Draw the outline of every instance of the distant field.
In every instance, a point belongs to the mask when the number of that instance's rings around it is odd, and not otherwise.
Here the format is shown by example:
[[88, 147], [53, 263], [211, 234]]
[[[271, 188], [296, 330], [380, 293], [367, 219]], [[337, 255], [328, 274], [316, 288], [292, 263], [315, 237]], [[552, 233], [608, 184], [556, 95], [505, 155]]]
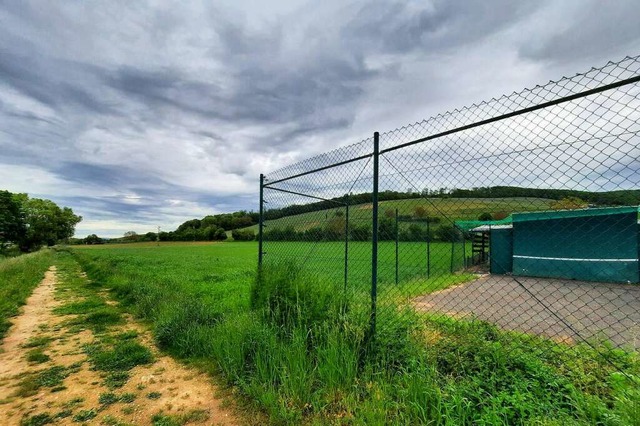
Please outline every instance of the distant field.
[[[120, 254], [130, 256], [132, 260], [176, 258], [189, 263], [188, 269], [218, 267], [228, 262], [233, 268], [240, 267], [254, 270], [257, 264], [258, 242], [161, 242], [159, 247], [156, 243], [141, 243], [74, 246], [74, 250], [100, 252], [99, 257]], [[344, 242], [266, 242], [264, 247], [265, 253], [265, 261], [291, 261], [301, 264], [306, 268], [330, 280], [344, 282]], [[458, 243], [453, 246], [453, 253], [451, 243], [432, 242], [429, 246], [430, 261], [427, 265], [427, 243], [401, 242], [399, 246], [399, 281], [414, 279], [441, 277], [455, 271], [462, 269], [463, 261], [463, 245]], [[363, 288], [370, 285], [371, 273], [371, 242], [350, 242], [348, 256], [348, 282], [355, 287]], [[395, 246], [393, 242], [379, 242], [379, 278], [382, 284], [395, 282]], [[185, 278], [184, 271], [179, 269], [167, 271]], [[470, 244], [466, 244], [466, 251], [470, 254]]]
[[[515, 212], [548, 210], [552, 200], [536, 198], [442, 198], [424, 199], [415, 199], [393, 200], [380, 202], [379, 209], [382, 216], [388, 210], [398, 209], [399, 215], [412, 215], [417, 207], [424, 207], [428, 216], [441, 218], [441, 224], [453, 220], [476, 220], [483, 212], [494, 213], [503, 212], [507, 214]], [[300, 214], [267, 221], [269, 229], [282, 228], [292, 226], [297, 231], [303, 231], [307, 229], [323, 225], [327, 219], [333, 216], [336, 211], [342, 211], [346, 209], [342, 208], [331, 209]], [[350, 207], [350, 222], [359, 224], [370, 223], [372, 212], [372, 204], [358, 204]], [[245, 229], [252, 229], [257, 233], [257, 224]]]
[[123, 248], [129, 249], [142, 248], [167, 247], [194, 246], [206, 246], [223, 243], [219, 241], [174, 241], [163, 241], [159, 243], [155, 242], [118, 243], [89, 245], [81, 245], [73, 246], [74, 248], [87, 249]]

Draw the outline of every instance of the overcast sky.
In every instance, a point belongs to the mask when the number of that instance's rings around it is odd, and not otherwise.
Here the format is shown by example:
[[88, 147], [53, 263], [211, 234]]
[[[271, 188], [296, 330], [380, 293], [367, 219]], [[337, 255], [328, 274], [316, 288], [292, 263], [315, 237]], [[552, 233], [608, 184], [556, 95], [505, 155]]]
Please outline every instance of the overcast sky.
[[159, 225], [169, 231], [185, 220], [215, 213], [257, 208], [258, 175], [327, 150], [362, 140], [377, 130], [383, 132], [458, 107], [603, 65], [606, 61], [640, 53], [640, 8], [637, 1], [340, 1], [336, 0], [267, 2], [255, 0], [203, 1], [7, 1], [0, 2], [0, 188], [55, 200], [85, 217], [75, 235], [121, 236], [125, 231], [149, 232]]

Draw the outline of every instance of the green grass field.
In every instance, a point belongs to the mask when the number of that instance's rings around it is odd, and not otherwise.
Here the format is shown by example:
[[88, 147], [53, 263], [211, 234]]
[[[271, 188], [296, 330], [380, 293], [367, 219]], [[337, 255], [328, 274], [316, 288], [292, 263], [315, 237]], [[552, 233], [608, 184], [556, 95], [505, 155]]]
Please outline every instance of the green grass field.
[[[265, 413], [273, 424], [333, 424], [536, 425], [640, 425], [639, 356], [605, 347], [571, 346], [536, 337], [501, 331], [489, 324], [415, 313], [405, 302], [417, 294], [438, 290], [472, 277], [465, 274], [450, 274], [450, 244], [432, 245], [432, 276], [427, 278], [424, 245], [406, 242], [401, 252], [402, 282], [396, 286], [393, 242], [381, 245], [379, 302], [378, 331], [374, 345], [369, 338], [369, 251], [367, 243], [351, 243], [348, 288], [344, 291], [341, 243], [274, 243], [265, 246], [267, 263], [259, 282], [254, 286], [257, 255], [257, 243], [171, 244], [150, 244], [79, 247], [72, 251], [96, 285], [110, 288], [128, 311], [152, 323], [158, 346], [178, 357], [196, 362], [205, 371], [214, 371], [235, 387], [250, 405]], [[280, 253], [290, 253], [303, 267], [268, 262]], [[606, 351], [626, 370], [622, 375], [597, 352]]]

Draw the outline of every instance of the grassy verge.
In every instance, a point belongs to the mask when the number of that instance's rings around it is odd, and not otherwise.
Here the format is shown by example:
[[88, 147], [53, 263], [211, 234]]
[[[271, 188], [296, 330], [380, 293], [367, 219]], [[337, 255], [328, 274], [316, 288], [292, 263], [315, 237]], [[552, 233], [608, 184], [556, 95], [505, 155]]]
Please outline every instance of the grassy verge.
[[[566, 345], [517, 333], [505, 332], [480, 321], [459, 321], [443, 316], [421, 315], [403, 306], [402, 301], [413, 296], [415, 285], [394, 287], [394, 291], [382, 289], [379, 295], [378, 330], [374, 345], [369, 337], [369, 297], [356, 286], [344, 293], [342, 280], [324, 280], [317, 274], [311, 275], [294, 265], [269, 265], [253, 283], [255, 257], [254, 246], [234, 243], [211, 246], [78, 250], [74, 252], [94, 282], [112, 289], [128, 310], [153, 323], [157, 343], [171, 353], [222, 373], [228, 382], [269, 415], [274, 424], [318, 423], [322, 424], [539, 425], [640, 425], [640, 362], [637, 355], [606, 346]], [[468, 278], [451, 274], [434, 281], [424, 280], [424, 291], [436, 291]], [[622, 374], [600, 355], [601, 350], [623, 370]]]
[[44, 250], [37, 252], [17, 257], [0, 260], [0, 340], [4, 337], [11, 324], [10, 318], [18, 314], [20, 308], [24, 303], [35, 287], [40, 283], [44, 276], [44, 272], [48, 269], [52, 262], [52, 255], [50, 250]]

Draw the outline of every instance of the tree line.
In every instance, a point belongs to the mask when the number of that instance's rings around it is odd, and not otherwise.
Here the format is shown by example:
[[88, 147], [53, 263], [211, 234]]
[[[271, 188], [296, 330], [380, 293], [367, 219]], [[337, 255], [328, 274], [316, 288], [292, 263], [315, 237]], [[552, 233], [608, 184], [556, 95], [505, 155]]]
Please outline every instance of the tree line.
[[[409, 190], [405, 192], [386, 190], [379, 193], [379, 201], [386, 201], [410, 199], [449, 198], [543, 198], [563, 203], [568, 199], [578, 199], [586, 205], [610, 206], [640, 205], [640, 190], [625, 190], [598, 192], [558, 189], [530, 188], [510, 186], [494, 186], [492, 187], [477, 187], [469, 189], [448, 188], [424, 189], [420, 192]], [[174, 231], [140, 234], [129, 232], [124, 237], [108, 240], [112, 242], [177, 241], [221, 241], [227, 239], [227, 231], [232, 231], [232, 237], [237, 241], [248, 241], [256, 239], [254, 230], [243, 229], [259, 223], [259, 212], [244, 211], [206, 216], [204, 218], [187, 220]], [[354, 194], [350, 193], [328, 200], [299, 205], [295, 204], [280, 208], [267, 209], [264, 213], [265, 221], [312, 212], [334, 209], [342, 205], [354, 205], [372, 203], [372, 192]], [[423, 217], [417, 214], [413, 216], [399, 216], [400, 222], [410, 222], [413, 226], [401, 226], [399, 232], [401, 240], [410, 241], [418, 240], [425, 241], [423, 237], [444, 240], [456, 238], [451, 232], [440, 231], [442, 235], [425, 236], [420, 233], [427, 232], [424, 223], [438, 218]], [[311, 240], [318, 237], [325, 240], [336, 240], [344, 237], [327, 227], [298, 231], [286, 227], [266, 231], [266, 236], [275, 239]], [[371, 229], [367, 230], [365, 226], [350, 225], [349, 236], [354, 240], [370, 240]], [[98, 236], [92, 235], [78, 242], [91, 244], [103, 242]], [[415, 225], [419, 222], [423, 222], [422, 231]], [[443, 226], [438, 226], [433, 233]]]
[[[451, 224], [441, 224], [439, 217], [420, 216], [419, 212], [399, 218], [397, 227], [395, 219], [395, 210], [388, 209], [379, 220], [378, 227], [378, 238], [382, 241], [393, 241], [397, 237], [399, 241], [412, 242], [440, 241], [445, 242], [458, 242], [470, 237]], [[372, 241], [372, 225], [368, 223], [361, 224], [353, 223], [346, 224], [346, 219], [342, 211], [336, 211], [333, 217], [329, 218], [324, 226], [316, 226], [303, 230], [297, 230], [292, 226], [288, 226], [264, 230], [264, 238], [268, 241], [344, 241], [345, 237], [352, 241]], [[429, 226], [433, 223], [438, 226]], [[483, 220], [491, 220], [490, 214], [488, 219]]]
[[[131, 231], [126, 232], [123, 237], [109, 239], [108, 243], [152, 242], [157, 241], [223, 241], [228, 238], [227, 231], [232, 231], [232, 237], [238, 241], [247, 241], [255, 239], [254, 232], [242, 229], [258, 223], [259, 214], [255, 212], [242, 210], [237, 212], [212, 215], [208, 215], [201, 219], [190, 219], [179, 225], [177, 229], [173, 231], [150, 232], [142, 234]], [[94, 233], [85, 238], [73, 241], [78, 244], [102, 244], [107, 241], [99, 237]]]
[[[378, 197], [379, 201], [387, 201], [405, 199], [434, 198], [540, 198], [554, 200], [560, 200], [568, 198], [578, 198], [588, 203], [603, 206], [640, 205], [640, 190], [625, 190], [597, 192], [561, 189], [530, 188], [509, 186], [494, 186], [492, 187], [477, 187], [469, 189], [447, 188], [430, 189], [426, 188], [419, 192], [409, 190], [405, 192], [397, 191], [380, 191]], [[346, 194], [327, 201], [322, 201], [301, 205], [296, 204], [280, 208], [270, 209], [265, 212], [265, 220], [272, 220], [294, 215], [336, 208], [342, 205], [351, 205], [372, 203], [372, 192], [355, 194]]]
[[4, 190], [0, 190], [0, 251], [4, 252], [10, 248], [16, 248], [23, 252], [34, 251], [45, 245], [52, 246], [59, 242], [67, 242], [74, 234], [76, 225], [82, 220], [81, 216], [75, 215], [72, 209], [68, 207], [60, 207], [51, 200], [34, 198], [30, 198], [26, 193], [14, 193]]

